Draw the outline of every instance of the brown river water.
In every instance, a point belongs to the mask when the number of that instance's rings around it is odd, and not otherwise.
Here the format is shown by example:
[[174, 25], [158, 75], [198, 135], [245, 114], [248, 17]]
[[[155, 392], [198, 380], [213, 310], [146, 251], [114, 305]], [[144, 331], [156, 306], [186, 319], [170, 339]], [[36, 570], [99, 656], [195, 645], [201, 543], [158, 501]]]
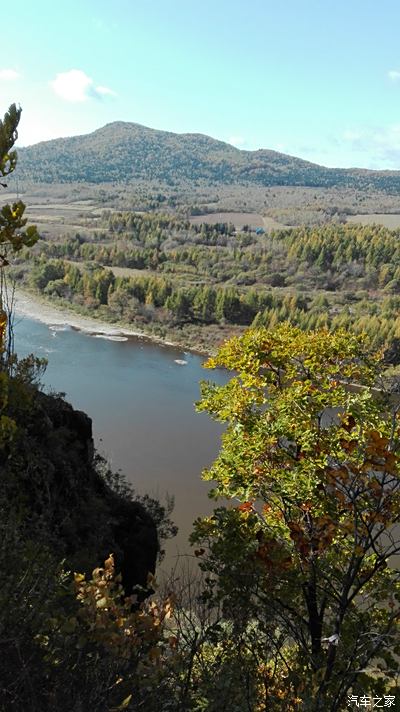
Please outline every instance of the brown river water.
[[189, 552], [188, 538], [195, 518], [212, 510], [213, 506], [207, 495], [211, 485], [201, 480], [201, 470], [212, 462], [218, 451], [222, 427], [204, 414], [196, 414], [194, 404], [199, 398], [199, 381], [203, 379], [221, 383], [228, 379], [223, 371], [209, 371], [202, 368], [203, 357], [134, 337], [117, 340], [118, 337], [92, 335], [61, 324], [50, 325], [25, 317], [17, 317], [15, 331], [16, 351], [20, 357], [32, 352], [48, 359], [48, 366], [43, 380], [45, 388], [66, 393], [66, 398], [75, 408], [83, 410], [92, 417], [95, 442], [98, 449], [107, 459], [114, 470], [121, 470], [139, 493], [154, 495], [162, 501], [167, 493], [175, 498], [175, 506], [172, 518], [179, 528], [178, 536], [168, 543], [165, 566], [173, 566], [176, 555]]

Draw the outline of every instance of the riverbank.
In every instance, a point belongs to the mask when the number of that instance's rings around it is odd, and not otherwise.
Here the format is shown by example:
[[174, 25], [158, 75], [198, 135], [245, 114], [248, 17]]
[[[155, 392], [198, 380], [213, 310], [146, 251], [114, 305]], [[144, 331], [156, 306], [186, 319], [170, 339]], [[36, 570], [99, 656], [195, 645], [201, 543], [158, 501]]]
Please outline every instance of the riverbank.
[[91, 335], [102, 336], [118, 339], [133, 337], [161, 343], [170, 346], [179, 346], [179, 345], [139, 330], [130, 328], [121, 324], [111, 324], [105, 321], [82, 315], [68, 307], [50, 302], [31, 292], [25, 290], [17, 289], [15, 293], [15, 311], [17, 316], [25, 316], [49, 325], [60, 326], [68, 326]]
[[163, 336], [132, 327], [132, 325], [123, 323], [111, 323], [104, 320], [82, 314], [71, 305], [47, 300], [35, 293], [18, 287], [15, 293], [15, 311], [17, 315], [26, 316], [46, 324], [61, 327], [66, 324], [74, 329], [90, 334], [114, 340], [124, 340], [130, 338], [141, 339], [207, 356], [216, 352], [218, 345], [238, 331], [238, 327], [199, 327], [189, 324], [181, 328], [168, 329]]

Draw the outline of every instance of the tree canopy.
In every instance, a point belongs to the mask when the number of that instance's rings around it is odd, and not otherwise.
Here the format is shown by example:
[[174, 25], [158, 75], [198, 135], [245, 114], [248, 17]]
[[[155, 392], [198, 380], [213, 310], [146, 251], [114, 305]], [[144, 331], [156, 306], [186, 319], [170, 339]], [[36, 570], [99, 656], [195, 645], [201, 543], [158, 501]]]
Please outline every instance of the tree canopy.
[[220, 454], [204, 478], [216, 482], [210, 496], [228, 498], [230, 505], [217, 507], [212, 516], [197, 521], [193, 541], [202, 547], [196, 551], [203, 560], [202, 567], [211, 574], [209, 598], [222, 602], [240, 633], [255, 625], [262, 645], [256, 670], [267, 710], [291, 710], [334, 711], [343, 709], [349, 691], [372, 695], [389, 689], [395, 677], [396, 661], [400, 648], [396, 630], [400, 592], [399, 575], [392, 558], [400, 553], [399, 517], [400, 513], [400, 430], [399, 405], [378, 388], [381, 372], [380, 355], [370, 353], [364, 338], [341, 330], [333, 334], [324, 329], [306, 333], [285, 323], [273, 330], [253, 330], [224, 344], [207, 367], [225, 367], [236, 373], [223, 387], [204, 382], [198, 409], [227, 424]]

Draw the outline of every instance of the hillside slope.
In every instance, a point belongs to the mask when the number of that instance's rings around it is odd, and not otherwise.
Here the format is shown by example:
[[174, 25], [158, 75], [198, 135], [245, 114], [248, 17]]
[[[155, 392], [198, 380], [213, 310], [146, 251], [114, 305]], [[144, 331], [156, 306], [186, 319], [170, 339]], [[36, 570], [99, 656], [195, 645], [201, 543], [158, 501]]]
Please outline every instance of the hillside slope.
[[19, 150], [19, 177], [41, 183], [79, 182], [102, 183], [138, 180], [148, 180], [176, 185], [188, 182], [221, 185], [241, 184], [326, 187], [350, 187], [358, 189], [372, 189], [397, 193], [400, 189], [400, 171], [374, 171], [354, 169], [334, 169], [321, 166], [288, 155], [265, 149], [254, 151], [239, 150], [231, 145], [201, 134], [179, 134], [151, 129], [134, 123], [114, 122], [89, 134], [43, 142]]

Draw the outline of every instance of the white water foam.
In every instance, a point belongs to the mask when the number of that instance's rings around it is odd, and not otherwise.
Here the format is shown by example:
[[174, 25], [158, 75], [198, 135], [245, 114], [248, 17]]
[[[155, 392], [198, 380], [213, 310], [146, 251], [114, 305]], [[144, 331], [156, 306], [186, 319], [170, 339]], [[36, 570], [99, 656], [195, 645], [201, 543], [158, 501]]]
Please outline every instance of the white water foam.
[[124, 336], [115, 335], [111, 335], [98, 333], [99, 334], [90, 334], [95, 338], [99, 338], [108, 340], [112, 341], [123, 342], [128, 341], [128, 337]]
[[70, 329], [69, 325], [65, 324], [56, 324], [52, 325], [49, 325], [49, 330], [51, 330], [53, 332], [60, 332], [67, 331]]

